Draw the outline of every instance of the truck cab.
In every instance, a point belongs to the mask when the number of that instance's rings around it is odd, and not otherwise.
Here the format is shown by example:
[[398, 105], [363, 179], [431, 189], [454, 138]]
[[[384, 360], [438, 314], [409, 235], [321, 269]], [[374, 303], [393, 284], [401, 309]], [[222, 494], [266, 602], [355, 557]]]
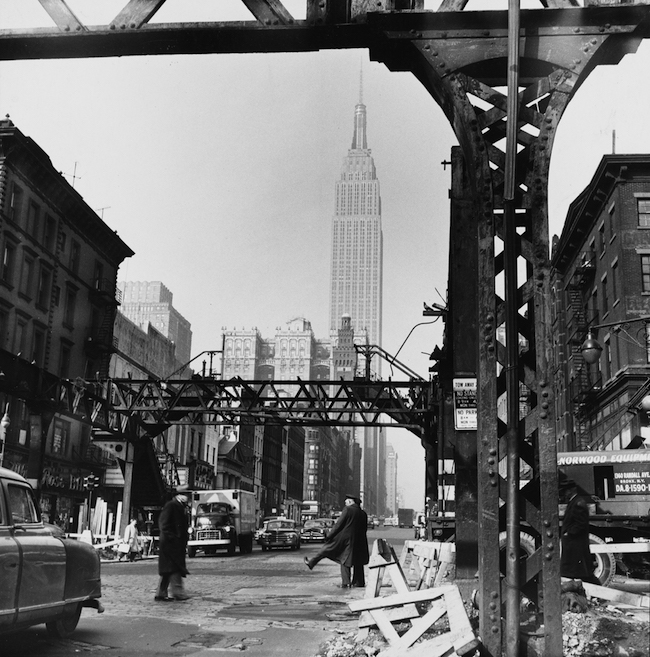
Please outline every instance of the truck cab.
[[206, 555], [213, 555], [219, 550], [224, 550], [232, 556], [239, 546], [240, 553], [244, 554], [252, 552], [256, 514], [255, 498], [253, 492], [234, 489], [221, 489], [219, 490], [196, 491], [192, 495], [192, 517], [188, 547], [188, 556], [193, 558], [200, 549]]

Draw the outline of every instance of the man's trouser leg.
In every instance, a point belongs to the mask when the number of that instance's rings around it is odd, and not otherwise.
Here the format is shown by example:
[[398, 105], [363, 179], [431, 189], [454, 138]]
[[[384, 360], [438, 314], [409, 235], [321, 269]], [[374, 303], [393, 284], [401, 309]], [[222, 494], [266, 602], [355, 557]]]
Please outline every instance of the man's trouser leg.
[[341, 573], [342, 587], [350, 587], [352, 583], [351, 580], [351, 567], [341, 564], [340, 569]]
[[159, 581], [158, 588], [156, 594], [156, 598], [164, 598], [168, 597], [168, 589], [170, 581], [170, 573], [166, 573], [161, 575]]
[[365, 587], [365, 582], [364, 567], [361, 563], [360, 565], [353, 565], [353, 574], [352, 585], [356, 587]]

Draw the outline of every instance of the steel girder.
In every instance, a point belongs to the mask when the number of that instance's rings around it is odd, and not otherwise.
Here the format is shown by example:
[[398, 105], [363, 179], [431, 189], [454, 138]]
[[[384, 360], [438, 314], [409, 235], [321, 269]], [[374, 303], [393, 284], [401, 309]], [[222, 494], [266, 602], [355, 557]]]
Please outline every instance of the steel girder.
[[87, 382], [85, 387], [61, 384], [56, 405], [58, 412], [85, 419], [100, 431], [124, 432], [129, 418], [137, 418], [139, 424], [153, 436], [173, 424], [239, 424], [243, 418], [269, 423], [293, 424], [303, 426], [381, 426], [404, 427], [421, 437], [434, 412], [431, 397], [432, 384], [422, 380], [404, 382], [359, 380], [334, 382], [293, 380], [281, 381], [255, 381], [236, 379], [225, 381], [209, 378], [193, 378], [167, 381], [112, 379], [102, 382]]
[[[369, 16], [370, 23], [383, 25], [385, 36], [396, 43], [388, 58], [376, 57], [393, 69], [413, 71], [444, 110], [458, 138], [470, 171], [474, 171], [473, 192], [479, 245], [478, 308], [479, 356], [478, 436], [480, 607], [481, 635], [490, 654], [518, 655], [520, 647], [519, 595], [525, 595], [536, 602], [544, 628], [543, 655], [562, 656], [562, 623], [560, 599], [558, 498], [552, 382], [549, 361], [551, 357], [549, 253], [547, 186], [552, 143], [564, 108], [590, 71], [599, 63], [615, 63], [626, 53], [636, 49], [649, 7], [636, 7], [635, 16], [588, 10], [522, 13], [520, 34], [519, 89], [516, 106], [516, 151], [513, 225], [508, 237], [505, 192], [507, 154], [504, 143], [509, 119], [507, 112], [508, 37], [505, 17], [496, 17], [488, 23], [462, 22], [457, 14], [443, 26], [430, 18], [409, 34], [404, 15], [391, 22], [384, 16]], [[516, 369], [517, 376], [513, 414], [497, 414], [497, 405], [509, 397], [508, 373]], [[518, 274], [513, 293], [508, 296], [506, 282], [506, 251], [514, 248]], [[536, 552], [527, 555], [519, 550], [519, 532], [523, 526], [536, 539]], [[508, 362], [507, 320], [513, 322], [519, 362]], [[505, 517], [514, 512], [515, 523], [507, 524], [505, 560], [513, 564], [511, 580], [502, 561]], [[540, 647], [529, 645], [531, 653]]]
[[[370, 11], [379, 5], [362, 0], [306, 0], [307, 20], [295, 21], [278, 0], [242, 0], [256, 20], [244, 23], [154, 24], [149, 21], [165, 0], [131, 0], [111, 23], [99, 26], [84, 26], [62, 0], [39, 0], [56, 26], [37, 30], [0, 30], [0, 59], [20, 59], [165, 54], [264, 52], [295, 52], [337, 48], [370, 48], [371, 57], [393, 70], [412, 71], [441, 106], [453, 128], [474, 176], [473, 185], [479, 244], [479, 442], [481, 635], [489, 655], [500, 655], [518, 645], [519, 616], [508, 606], [503, 644], [503, 590], [529, 595], [537, 604], [544, 624], [543, 655], [562, 655], [555, 441], [552, 412], [553, 392], [550, 378], [549, 287], [547, 189], [550, 156], [557, 125], [572, 95], [596, 65], [617, 63], [624, 54], [635, 51], [640, 40], [650, 35], [650, 8], [645, 4], [608, 5], [589, 0], [580, 8], [574, 0], [539, 0], [543, 9], [521, 11], [516, 176], [514, 249], [524, 274], [517, 283], [515, 299], [505, 297], [503, 290], [505, 225], [503, 197], [506, 155], [501, 144], [507, 130], [507, 13], [502, 11], [464, 12], [468, 0], [442, 0], [437, 12], [418, 12], [420, 0], [387, 0], [383, 12]], [[536, 538], [537, 550], [521, 560], [521, 578], [514, 582], [501, 579], [498, 546], [503, 523], [500, 513], [509, 498], [519, 519]], [[501, 332], [507, 315], [522, 338], [516, 374], [527, 399], [520, 417], [510, 424], [497, 414], [498, 403], [506, 391], [506, 345]], [[134, 393], [114, 388], [136, 410], [164, 423], [173, 417], [162, 402], [168, 394], [178, 394], [184, 383], [173, 384], [171, 393], [162, 388]], [[412, 419], [389, 391], [370, 392], [367, 381], [365, 393], [349, 390], [349, 397], [366, 404], [371, 397], [394, 413], [392, 422], [411, 427]], [[118, 417], [108, 405], [92, 401], [92, 392], [69, 394], [107, 426]], [[513, 458], [531, 473], [513, 500], [507, 491], [517, 483], [505, 478], [504, 462], [511, 462]], [[301, 403], [317, 419], [323, 395], [305, 383]], [[279, 403], [280, 387], [256, 398], [258, 403]], [[237, 391], [223, 390], [223, 394], [246, 404]], [[277, 406], [288, 417], [300, 407]], [[509, 431], [515, 430], [517, 441], [507, 449]], [[336, 424], [351, 410], [341, 398], [343, 411]], [[508, 552], [505, 559], [518, 562], [520, 555]], [[178, 413], [192, 413], [178, 402]], [[196, 393], [196, 403], [207, 399]]]

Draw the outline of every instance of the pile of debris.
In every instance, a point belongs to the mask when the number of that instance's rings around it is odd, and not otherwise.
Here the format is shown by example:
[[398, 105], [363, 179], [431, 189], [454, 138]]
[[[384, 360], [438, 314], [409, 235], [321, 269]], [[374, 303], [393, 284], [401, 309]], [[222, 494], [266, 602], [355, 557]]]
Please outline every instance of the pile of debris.
[[[476, 600], [463, 600], [453, 581], [453, 554], [448, 554], [444, 544], [409, 542], [398, 561], [392, 546], [380, 539], [375, 543], [369, 565], [369, 579], [365, 598], [348, 603], [351, 613], [359, 613], [359, 632], [343, 632], [322, 647], [316, 657], [430, 657], [434, 655], [450, 654], [471, 657], [480, 654], [481, 644]], [[635, 582], [626, 582], [627, 588], [614, 589], [562, 578], [562, 632], [564, 657], [650, 657], [650, 590], [645, 586], [632, 586]], [[544, 647], [537, 614], [533, 613], [522, 627], [522, 639], [533, 653], [543, 654]], [[415, 574], [415, 583], [407, 581], [405, 556], [411, 558], [411, 575]], [[380, 595], [381, 588], [388, 585], [394, 593]], [[630, 592], [631, 587], [645, 592], [641, 594]]]
[[[564, 612], [563, 617], [563, 657], [650, 657], [650, 617], [644, 621], [614, 607], [596, 603], [592, 600], [586, 613]], [[342, 633], [321, 647], [316, 657], [375, 657], [390, 648], [380, 631], [372, 630], [366, 637], [360, 639], [356, 632]], [[426, 641], [427, 634], [421, 639]], [[417, 642], [410, 651], [417, 647]]]
[[589, 602], [589, 607], [585, 613], [564, 612], [563, 617], [563, 653], [565, 657], [650, 657], [650, 610], [646, 620], [640, 620], [639, 617], [609, 605], [600, 605], [593, 600]]

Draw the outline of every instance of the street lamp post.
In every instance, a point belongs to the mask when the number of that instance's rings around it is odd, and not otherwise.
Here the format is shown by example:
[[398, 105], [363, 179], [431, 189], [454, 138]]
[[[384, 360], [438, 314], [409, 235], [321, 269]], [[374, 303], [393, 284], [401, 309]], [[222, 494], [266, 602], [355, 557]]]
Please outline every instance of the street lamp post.
[[595, 330], [602, 328], [606, 328], [639, 322], [650, 322], [650, 315], [635, 318], [631, 318], [613, 322], [591, 325], [588, 327], [586, 337], [581, 346], [581, 353], [586, 363], [590, 364], [595, 364], [600, 358], [603, 348], [596, 338]]

